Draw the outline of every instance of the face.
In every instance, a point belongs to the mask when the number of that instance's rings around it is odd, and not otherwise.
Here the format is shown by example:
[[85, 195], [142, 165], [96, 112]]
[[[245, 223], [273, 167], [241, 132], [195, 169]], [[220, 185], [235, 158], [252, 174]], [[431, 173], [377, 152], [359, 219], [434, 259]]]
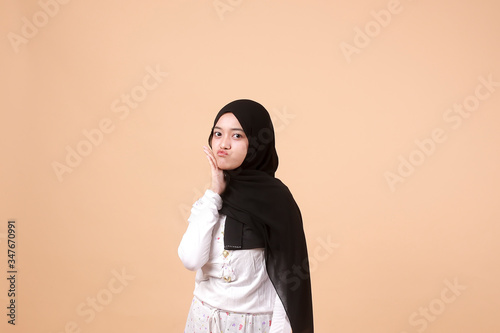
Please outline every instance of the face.
[[219, 168], [223, 170], [234, 170], [242, 164], [246, 156], [248, 149], [248, 140], [239, 122], [233, 113], [226, 113], [220, 117], [214, 128], [211, 144]]

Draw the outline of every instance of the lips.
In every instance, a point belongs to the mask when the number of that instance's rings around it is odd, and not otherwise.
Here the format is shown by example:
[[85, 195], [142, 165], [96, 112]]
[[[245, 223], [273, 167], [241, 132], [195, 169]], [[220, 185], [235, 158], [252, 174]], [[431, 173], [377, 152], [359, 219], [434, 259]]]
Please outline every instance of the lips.
[[217, 153], [218, 156], [227, 156], [228, 154], [227, 152], [222, 150], [218, 150]]

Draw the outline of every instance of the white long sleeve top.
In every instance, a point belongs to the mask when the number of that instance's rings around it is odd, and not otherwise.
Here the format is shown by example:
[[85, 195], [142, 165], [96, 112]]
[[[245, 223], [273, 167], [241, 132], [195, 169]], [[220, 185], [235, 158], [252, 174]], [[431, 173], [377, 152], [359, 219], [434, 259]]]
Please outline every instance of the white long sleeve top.
[[205, 194], [193, 204], [188, 226], [178, 248], [178, 254], [183, 264], [187, 269], [196, 271], [194, 295], [214, 307], [228, 311], [247, 313], [273, 313], [270, 333], [291, 333], [291, 327], [282, 303], [275, 290], [267, 274], [265, 263], [265, 256], [263, 248], [245, 250], [224, 250], [223, 234], [226, 216], [217, 212], [222, 206], [222, 198], [216, 193], [210, 190], [206, 190]]

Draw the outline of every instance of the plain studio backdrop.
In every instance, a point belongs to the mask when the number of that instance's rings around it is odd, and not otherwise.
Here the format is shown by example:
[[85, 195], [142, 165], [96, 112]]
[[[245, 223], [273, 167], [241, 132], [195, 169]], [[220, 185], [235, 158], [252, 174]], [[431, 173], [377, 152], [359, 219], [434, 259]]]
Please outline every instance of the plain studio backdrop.
[[[310, 255], [316, 332], [348, 333], [499, 332], [500, 280], [499, 258], [500, 116], [500, 7], [497, 1], [361, 0], [357, 1], [167, 0], [128, 1], [6, 0], [0, 4], [1, 49], [0, 190], [0, 326], [2, 332], [72, 333], [79, 332], [182, 332], [194, 289], [194, 273], [183, 268], [176, 251], [186, 227], [191, 205], [207, 188], [211, 173], [202, 149], [218, 109], [233, 99], [250, 98], [262, 103], [270, 112], [275, 125], [280, 166], [276, 175], [290, 188], [302, 211]], [[15, 279], [9, 280], [8, 253], [9, 239], [15, 240]], [[8, 231], [8, 220], [15, 221], [15, 233]]]

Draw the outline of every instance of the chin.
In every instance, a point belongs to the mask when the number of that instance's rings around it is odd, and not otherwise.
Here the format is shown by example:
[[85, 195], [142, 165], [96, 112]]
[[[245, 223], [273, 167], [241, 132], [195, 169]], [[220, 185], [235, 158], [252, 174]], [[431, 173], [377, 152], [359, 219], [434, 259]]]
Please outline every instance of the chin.
[[231, 170], [233, 170], [237, 167], [229, 163], [226, 163], [226, 161], [219, 162], [218, 160], [218, 165], [219, 169], [226, 171]]
[[224, 170], [224, 171], [233, 170], [234, 168], [230, 166], [224, 165], [219, 165], [219, 169]]
[[237, 169], [242, 163], [237, 160], [224, 158], [218, 158], [216, 157], [217, 164], [219, 169], [226, 171]]

